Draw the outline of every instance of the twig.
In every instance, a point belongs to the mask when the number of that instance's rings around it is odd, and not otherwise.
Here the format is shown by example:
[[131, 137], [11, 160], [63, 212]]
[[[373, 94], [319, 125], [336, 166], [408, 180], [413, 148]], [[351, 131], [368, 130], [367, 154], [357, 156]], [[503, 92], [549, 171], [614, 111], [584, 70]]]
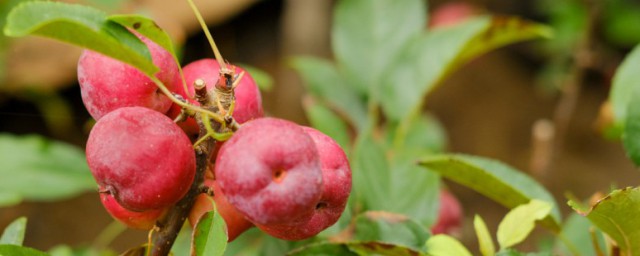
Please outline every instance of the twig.
[[597, 43], [596, 35], [596, 31], [601, 18], [601, 3], [597, 0], [583, 0], [584, 4], [588, 10], [588, 18], [585, 32], [580, 40], [574, 53], [574, 64], [571, 69], [565, 84], [561, 89], [561, 97], [555, 109], [553, 120], [554, 131], [553, 134], [553, 146], [550, 154], [546, 154], [551, 158], [547, 160], [545, 165], [538, 165], [531, 171], [538, 174], [545, 174], [551, 169], [554, 162], [561, 153], [568, 128], [581, 92], [581, 88], [584, 81], [585, 75], [588, 69], [595, 66], [596, 55], [595, 51]]
[[[193, 182], [188, 192], [176, 205], [171, 208], [164, 218], [159, 221], [156, 225], [158, 229], [153, 239], [152, 256], [165, 256], [169, 254], [172, 246], [176, 239], [178, 234], [189, 214], [193, 206], [198, 195], [202, 193], [201, 187], [204, 182], [205, 175], [209, 162], [211, 152], [215, 144], [215, 140], [210, 137], [195, 147], [196, 163], [196, 174]], [[196, 85], [196, 99], [202, 99], [203, 108], [208, 108], [209, 102], [206, 101], [208, 98], [206, 94], [207, 92], [204, 86]], [[207, 136], [207, 131], [204, 127], [204, 122], [211, 122], [207, 118], [203, 120], [204, 115], [201, 113], [196, 113], [196, 119], [200, 127], [200, 137]], [[216, 130], [221, 130], [221, 124], [214, 122], [213, 125]]]

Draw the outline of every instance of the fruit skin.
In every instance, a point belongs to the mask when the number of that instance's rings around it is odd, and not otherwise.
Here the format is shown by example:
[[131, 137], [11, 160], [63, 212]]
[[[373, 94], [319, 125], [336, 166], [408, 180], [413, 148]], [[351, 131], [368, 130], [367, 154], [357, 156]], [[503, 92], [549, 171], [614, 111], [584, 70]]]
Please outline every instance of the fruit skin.
[[429, 23], [429, 27], [434, 28], [439, 28], [452, 26], [461, 23], [466, 20], [472, 17], [479, 15], [482, 11], [478, 7], [466, 2], [456, 1], [452, 2], [448, 2], [444, 4], [437, 7], [433, 11], [430, 17]]
[[193, 181], [195, 173], [195, 154], [189, 140], [181, 129], [167, 117], [155, 111], [141, 107], [124, 107], [113, 111], [106, 115], [97, 122], [90, 133], [86, 147], [86, 156], [89, 167], [98, 184], [113, 195], [116, 200], [126, 209], [134, 211], [143, 211], [153, 209], [160, 209], [174, 204], [184, 196]]
[[440, 207], [437, 220], [435, 224], [431, 227], [432, 234], [448, 234], [452, 235], [459, 231], [461, 227], [463, 214], [461, 205], [455, 196], [445, 189], [440, 189]]
[[[253, 119], [263, 117], [264, 113], [260, 91], [250, 74], [239, 67], [235, 67], [235, 74], [239, 74], [244, 71], [244, 75], [235, 89], [235, 102], [234, 111], [232, 115], [236, 121], [241, 124]], [[214, 59], [203, 59], [192, 62], [183, 68], [183, 72], [187, 86], [188, 94], [184, 91], [183, 85], [175, 88], [174, 92], [180, 94], [192, 104], [199, 105], [195, 100], [189, 98], [189, 96], [194, 96], [195, 93], [193, 84], [195, 80], [202, 79], [205, 81], [207, 90], [212, 90], [219, 79], [219, 72], [220, 68], [218, 62]], [[186, 121], [179, 124], [188, 135], [193, 137], [198, 134], [199, 128], [193, 118], [188, 118]], [[180, 113], [180, 105], [174, 104], [171, 108], [170, 112], [168, 116], [173, 119]]]
[[[87, 110], [94, 119], [98, 120], [106, 114], [120, 107], [135, 106], [146, 107], [165, 114], [173, 103], [167, 96], [163, 94], [153, 82], [141, 72], [130, 65], [90, 50], [84, 50], [78, 62], [77, 73], [80, 86], [82, 99]], [[153, 62], [161, 70], [154, 75], [171, 91], [181, 84], [178, 67], [170, 53], [150, 40], [138, 34], [134, 33], [146, 44], [151, 54]]]
[[[235, 89], [235, 96], [236, 100], [233, 115], [234, 119], [239, 123], [244, 123], [253, 119], [263, 117], [264, 113], [262, 105], [262, 100], [259, 89], [249, 73], [239, 67], [235, 67], [235, 74], [238, 75], [242, 72], [244, 72], [243, 76]], [[206, 89], [212, 90], [219, 79], [219, 73], [220, 67], [218, 63], [215, 59], [208, 58], [195, 61], [190, 63], [183, 68], [183, 72], [187, 86], [189, 91], [189, 95], [194, 95], [195, 91], [193, 85], [194, 81], [198, 79], [203, 79], [206, 84]]]
[[[210, 188], [212, 188], [214, 193], [213, 199], [216, 205], [216, 209], [225, 221], [227, 227], [228, 237], [228, 242], [233, 241], [238, 236], [248, 229], [254, 226], [253, 223], [249, 222], [238, 210], [229, 203], [226, 197], [214, 180], [206, 179], [204, 184]], [[200, 194], [197, 198], [195, 203], [189, 215], [189, 221], [192, 227], [194, 227], [201, 216], [208, 212], [213, 210], [213, 205], [212, 205], [208, 195], [204, 194]]]
[[296, 124], [285, 120], [273, 118], [260, 118], [246, 123], [227, 141], [222, 145], [216, 159], [215, 176], [218, 183], [230, 202], [248, 219], [256, 225], [275, 224], [281, 224], [311, 216], [322, 193], [322, 173], [318, 152], [312, 139]]
[[330, 137], [315, 129], [308, 127], [303, 127], [304, 131], [313, 139], [320, 157], [321, 163], [323, 182], [323, 192], [312, 217], [304, 221], [290, 225], [258, 225], [259, 228], [270, 235], [281, 239], [290, 240], [300, 240], [309, 238], [316, 235], [337, 222], [345, 209], [352, 185], [352, 178], [351, 171], [347, 157], [341, 147]]
[[129, 227], [135, 229], [150, 230], [155, 224], [156, 220], [160, 218], [166, 211], [166, 209], [162, 209], [152, 210], [140, 212], [131, 211], [126, 209], [119, 204], [111, 194], [107, 193], [100, 193], [101, 202], [109, 214], [115, 219], [119, 221]]

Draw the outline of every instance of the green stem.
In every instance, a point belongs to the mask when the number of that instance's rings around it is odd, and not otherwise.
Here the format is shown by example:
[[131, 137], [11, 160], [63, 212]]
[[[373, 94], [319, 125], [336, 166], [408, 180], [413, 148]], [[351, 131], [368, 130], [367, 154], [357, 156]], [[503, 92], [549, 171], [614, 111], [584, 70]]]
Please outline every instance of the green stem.
[[225, 70], [227, 69], [226, 64], [223, 59], [215, 43], [215, 42], [208, 29], [205, 22], [196, 6], [193, 2], [192, 0], [187, 0], [203, 30], [208, 40], [216, 58], [220, 66], [221, 70]]
[[175, 103], [184, 108], [197, 112], [208, 115], [217, 122], [223, 124], [225, 123], [224, 117], [221, 115], [213, 112], [181, 101], [174, 96], [164, 85], [159, 79], [154, 76], [148, 76], [166, 96]]
[[124, 231], [128, 228], [117, 221], [112, 221], [109, 225], [104, 228], [94, 240], [92, 244], [92, 248], [102, 249], [107, 247], [117, 237]]

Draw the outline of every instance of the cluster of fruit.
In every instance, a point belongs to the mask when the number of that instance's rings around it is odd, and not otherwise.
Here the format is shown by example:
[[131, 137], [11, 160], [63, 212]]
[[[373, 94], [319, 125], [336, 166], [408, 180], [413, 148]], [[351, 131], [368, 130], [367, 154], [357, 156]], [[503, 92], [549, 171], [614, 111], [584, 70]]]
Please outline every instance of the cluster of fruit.
[[[234, 81], [235, 101], [231, 117], [241, 126], [227, 141], [218, 141], [205, 176], [205, 185], [211, 187], [216, 208], [226, 222], [230, 241], [254, 225], [270, 235], [283, 239], [298, 240], [311, 237], [335, 223], [343, 212], [351, 189], [351, 173], [348, 161], [343, 151], [335, 141], [317, 130], [280, 119], [264, 117], [259, 90], [250, 75], [239, 68], [233, 67], [239, 81]], [[193, 144], [201, 129], [193, 117], [183, 118], [185, 108], [165, 95], [153, 81], [131, 66], [87, 49], [78, 62], [78, 76], [83, 101], [88, 111], [97, 122], [92, 129], [86, 147], [87, 162], [99, 186], [102, 204], [114, 218], [133, 228], [148, 229], [185, 195], [194, 181], [196, 162]], [[220, 65], [215, 59], [205, 59], [191, 63], [183, 68], [185, 87], [178, 67], [170, 53], [141, 35], [137, 35], [149, 48], [153, 62], [160, 70], [155, 76], [170, 91], [190, 105], [200, 105], [194, 99], [194, 83], [204, 83], [215, 99], [215, 87], [222, 78]], [[208, 194], [202, 194], [197, 199], [189, 218], [192, 225], [206, 212], [214, 209]]]

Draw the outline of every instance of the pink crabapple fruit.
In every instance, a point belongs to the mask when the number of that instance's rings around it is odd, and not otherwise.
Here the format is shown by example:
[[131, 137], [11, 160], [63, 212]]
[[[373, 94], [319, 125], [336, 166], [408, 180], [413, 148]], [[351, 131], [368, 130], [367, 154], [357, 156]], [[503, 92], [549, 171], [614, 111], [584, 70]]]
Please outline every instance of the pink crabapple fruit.
[[[208, 179], [205, 181], [205, 185], [212, 189], [214, 193], [213, 199], [217, 210], [226, 223], [228, 235], [228, 242], [232, 241], [238, 236], [248, 229], [253, 227], [253, 223], [249, 222], [234, 206], [229, 203], [224, 194], [214, 180]], [[189, 215], [189, 221], [192, 227], [194, 227], [198, 221], [200, 217], [204, 215], [205, 213], [213, 210], [213, 206], [209, 196], [205, 194], [201, 194], [197, 198], [195, 203]]]
[[164, 115], [151, 109], [140, 107], [123, 107], [109, 113], [99, 120], [91, 130], [86, 147], [86, 156], [89, 167], [99, 186], [114, 196], [117, 202], [125, 208], [134, 211], [144, 211], [154, 209], [160, 209], [174, 204], [185, 195], [195, 176], [195, 156], [191, 142], [180, 128], [170, 119]]
[[429, 27], [434, 28], [439, 28], [452, 26], [461, 23], [466, 20], [470, 18], [478, 15], [482, 12], [480, 8], [469, 3], [460, 1], [456, 1], [452, 2], [448, 2], [435, 8], [432, 13], [430, 17], [429, 23]]
[[140, 212], [131, 211], [126, 209], [119, 204], [111, 194], [105, 193], [100, 194], [101, 201], [103, 205], [107, 211], [113, 218], [126, 225], [127, 227], [135, 229], [148, 230], [152, 228], [155, 224], [157, 219], [159, 219], [166, 211], [166, 209], [157, 209]]
[[461, 227], [463, 214], [461, 205], [455, 196], [445, 189], [440, 189], [440, 206], [438, 216], [436, 223], [432, 226], [431, 230], [433, 234], [444, 234], [442, 233], [453, 235], [457, 233]]
[[[172, 101], [162, 93], [154, 82], [137, 69], [130, 65], [90, 50], [84, 50], [78, 62], [77, 73], [80, 86], [82, 99], [87, 110], [94, 119], [98, 120], [103, 116], [112, 111], [121, 107], [136, 106], [146, 107], [165, 114], [172, 105]], [[160, 46], [148, 39], [134, 32], [148, 47], [154, 64], [161, 70], [154, 75], [171, 91], [181, 84], [178, 67], [171, 54]]]
[[258, 225], [259, 228], [270, 235], [285, 240], [300, 240], [309, 238], [316, 235], [337, 222], [345, 209], [351, 189], [351, 172], [348, 160], [342, 148], [330, 137], [315, 129], [308, 127], [303, 127], [304, 131], [313, 139], [320, 157], [321, 163], [323, 182], [323, 190], [321, 198], [316, 205], [314, 214], [308, 219], [301, 222], [293, 221], [293, 225], [289, 224], [277, 225]]
[[239, 130], [227, 141], [222, 145], [216, 159], [214, 172], [217, 181], [230, 203], [238, 209], [250, 221], [257, 225], [281, 224], [311, 216], [322, 193], [322, 172], [318, 152], [312, 139], [303, 129], [296, 124], [285, 120], [273, 118], [258, 118], [243, 124]]

